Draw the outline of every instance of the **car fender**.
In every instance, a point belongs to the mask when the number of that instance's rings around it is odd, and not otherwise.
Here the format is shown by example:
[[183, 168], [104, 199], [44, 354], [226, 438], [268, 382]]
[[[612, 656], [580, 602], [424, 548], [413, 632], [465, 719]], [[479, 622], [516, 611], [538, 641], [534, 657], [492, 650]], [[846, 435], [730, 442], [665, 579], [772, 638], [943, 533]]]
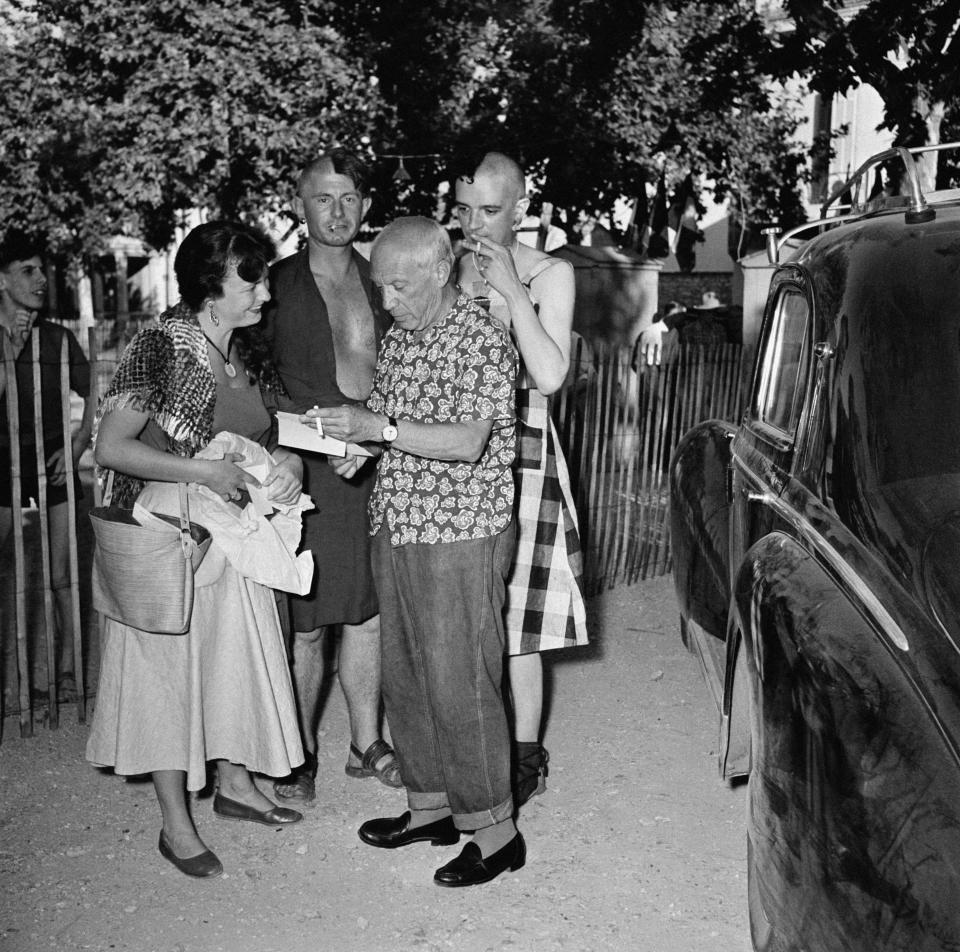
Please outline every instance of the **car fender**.
[[748, 802], [748, 837], [754, 870], [751, 897], [779, 938], [774, 947], [873, 952], [876, 948], [910, 948], [914, 952], [960, 948], [960, 907], [954, 896], [960, 877], [960, 774], [955, 743], [934, 711], [949, 701], [926, 697], [913, 669], [914, 659], [878, 633], [876, 621], [839, 583], [836, 575], [796, 539], [776, 531], [752, 545], [738, 571], [734, 586], [736, 626], [742, 634], [741, 652], [748, 681], [752, 764]]
[[731, 442], [735, 433], [735, 427], [722, 421], [709, 420], [695, 426], [683, 436], [672, 458], [670, 471], [671, 513], [671, 546], [677, 594], [681, 615], [695, 622], [712, 636], [722, 640], [725, 635], [730, 597], [729, 548]]

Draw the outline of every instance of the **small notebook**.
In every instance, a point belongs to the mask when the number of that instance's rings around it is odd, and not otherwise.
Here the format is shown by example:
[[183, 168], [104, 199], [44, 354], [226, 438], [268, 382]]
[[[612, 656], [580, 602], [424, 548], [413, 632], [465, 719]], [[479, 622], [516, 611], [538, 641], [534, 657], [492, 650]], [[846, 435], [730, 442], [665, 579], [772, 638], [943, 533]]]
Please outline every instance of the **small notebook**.
[[278, 442], [284, 446], [343, 458], [348, 453], [355, 456], [369, 457], [373, 455], [370, 451], [355, 443], [349, 443], [327, 436], [321, 436], [314, 424], [308, 425], [300, 422], [298, 414], [278, 411], [277, 415], [278, 425]]

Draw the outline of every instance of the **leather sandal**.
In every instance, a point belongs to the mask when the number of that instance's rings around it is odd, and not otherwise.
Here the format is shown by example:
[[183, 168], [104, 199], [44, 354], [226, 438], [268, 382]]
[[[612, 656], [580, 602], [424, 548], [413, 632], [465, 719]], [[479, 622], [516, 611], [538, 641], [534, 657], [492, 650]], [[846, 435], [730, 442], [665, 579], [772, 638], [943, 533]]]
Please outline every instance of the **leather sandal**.
[[317, 759], [315, 754], [305, 753], [305, 760], [303, 764], [294, 769], [288, 777], [274, 781], [274, 792], [277, 798], [283, 800], [294, 800], [309, 802], [316, 798], [316, 789]]
[[[392, 748], [382, 739], [378, 739], [371, 744], [365, 752], [361, 752], [352, 742], [349, 749], [353, 756], [360, 760], [360, 766], [353, 766], [348, 762], [345, 767], [345, 773], [352, 778], [359, 778], [376, 777], [387, 786], [398, 788], [403, 786], [399, 765]], [[376, 766], [383, 761], [382, 767]]]

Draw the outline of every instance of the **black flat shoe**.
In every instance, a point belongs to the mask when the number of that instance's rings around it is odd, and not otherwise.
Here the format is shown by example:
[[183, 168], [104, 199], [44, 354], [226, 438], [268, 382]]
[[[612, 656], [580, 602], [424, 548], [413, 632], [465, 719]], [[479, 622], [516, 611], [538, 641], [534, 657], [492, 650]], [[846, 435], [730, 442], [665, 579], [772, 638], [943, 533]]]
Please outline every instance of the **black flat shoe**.
[[221, 863], [214, 853], [209, 850], [195, 856], [186, 858], [178, 857], [170, 847], [162, 830], [161, 829], [158, 845], [158, 849], [161, 855], [183, 873], [189, 876], [201, 878], [218, 876], [223, 873], [223, 868]]
[[434, 877], [434, 883], [447, 887], [459, 887], [470, 886], [489, 882], [506, 870], [515, 871], [525, 865], [526, 853], [524, 839], [518, 830], [515, 837], [502, 848], [487, 858], [483, 858], [478, 846], [472, 841], [465, 846], [460, 855], [436, 871]]
[[359, 837], [368, 844], [376, 847], [392, 849], [423, 841], [429, 841], [434, 845], [452, 845], [459, 841], [460, 832], [455, 826], [451, 816], [410, 829], [411, 812], [407, 811], [400, 817], [372, 819], [362, 824], [358, 831]]
[[275, 806], [267, 811], [261, 811], [225, 797], [218, 793], [214, 796], [213, 807], [213, 812], [224, 818], [254, 822], [273, 827], [278, 827], [293, 824], [303, 819], [303, 815], [299, 812], [291, 809]]

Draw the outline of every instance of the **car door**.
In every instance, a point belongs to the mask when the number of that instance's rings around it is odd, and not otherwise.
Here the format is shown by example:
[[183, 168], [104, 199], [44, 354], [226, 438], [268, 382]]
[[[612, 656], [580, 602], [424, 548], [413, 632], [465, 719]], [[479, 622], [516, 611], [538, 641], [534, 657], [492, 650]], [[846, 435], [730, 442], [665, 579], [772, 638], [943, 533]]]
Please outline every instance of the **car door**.
[[[730, 590], [733, 594], [745, 555], [756, 542], [778, 529], [789, 530], [773, 504], [787, 485], [806, 418], [807, 397], [810, 387], [813, 326], [812, 290], [808, 278], [800, 268], [790, 265], [775, 275], [768, 298], [748, 410], [733, 442], [730, 472], [730, 520], [729, 543]], [[742, 645], [743, 624], [736, 616], [736, 598], [732, 600], [728, 622], [725, 657], [725, 675], [721, 718], [720, 773], [728, 778], [748, 773], [750, 758], [750, 732], [747, 706], [748, 688]]]
[[810, 374], [813, 313], [810, 284], [804, 272], [798, 267], [786, 267], [775, 276], [768, 299], [748, 411], [734, 441], [732, 450], [730, 555], [731, 581], [735, 578], [745, 553], [754, 542], [773, 530], [777, 521], [766, 500], [781, 493], [789, 478], [799, 437], [802, 431]]

